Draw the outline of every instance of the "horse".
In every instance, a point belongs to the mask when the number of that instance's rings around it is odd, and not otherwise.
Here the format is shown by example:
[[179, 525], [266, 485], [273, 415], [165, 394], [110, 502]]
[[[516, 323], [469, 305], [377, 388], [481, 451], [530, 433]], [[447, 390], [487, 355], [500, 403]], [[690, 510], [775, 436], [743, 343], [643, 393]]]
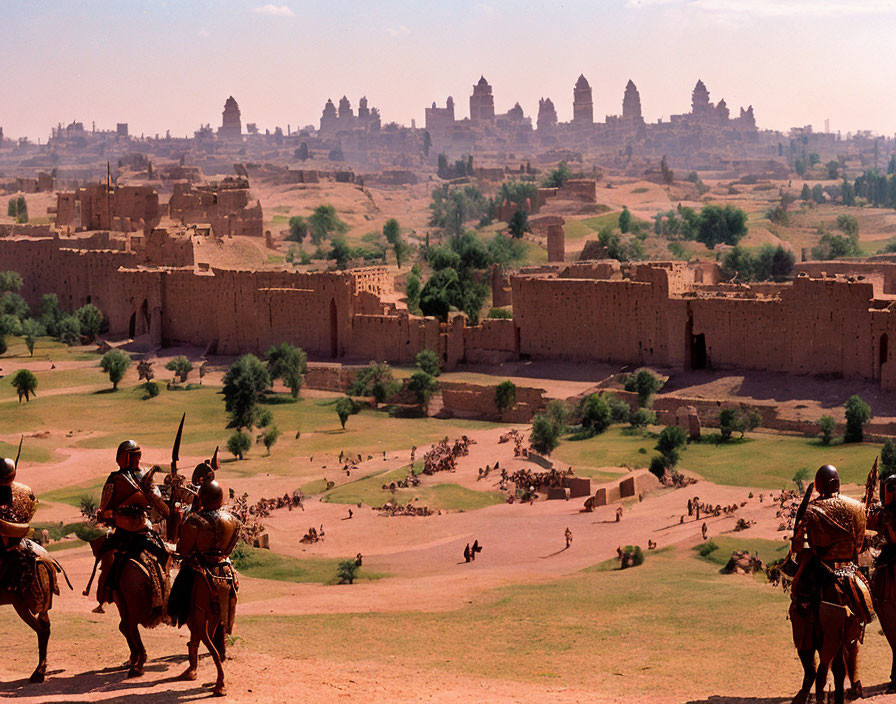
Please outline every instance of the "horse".
[[[127, 677], [137, 677], [143, 675], [147, 655], [138, 627], [153, 628], [166, 620], [166, 611], [168, 595], [170, 589], [168, 575], [168, 559], [160, 568], [160, 573], [154, 579], [148, 571], [155, 568], [147, 566], [134, 557], [120, 557], [122, 563], [118, 569], [117, 579], [111, 589], [112, 599], [118, 610], [120, 618], [119, 630], [126, 639], [130, 654], [126, 665], [128, 669]], [[156, 599], [160, 604], [153, 604], [155, 589], [161, 590]]]
[[24, 587], [15, 591], [8, 589], [0, 590], [0, 606], [12, 605], [19, 617], [37, 634], [39, 662], [29, 679], [33, 683], [41, 683], [45, 681], [48, 667], [47, 662], [47, 648], [51, 632], [49, 612], [52, 607], [53, 595], [60, 595], [56, 572], [62, 572], [70, 589], [72, 588], [61, 566], [43, 548], [27, 539], [19, 550], [30, 550], [37, 556], [33, 574]]

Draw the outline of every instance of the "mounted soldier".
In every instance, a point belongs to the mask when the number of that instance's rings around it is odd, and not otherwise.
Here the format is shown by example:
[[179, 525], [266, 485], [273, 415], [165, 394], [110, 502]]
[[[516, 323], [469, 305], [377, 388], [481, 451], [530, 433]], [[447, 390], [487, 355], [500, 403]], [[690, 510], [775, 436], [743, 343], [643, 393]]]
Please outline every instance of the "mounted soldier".
[[201, 509], [189, 514], [182, 527], [177, 552], [183, 562], [174, 584], [168, 606], [168, 612], [172, 623], [178, 627], [186, 623], [191, 631], [188, 646], [189, 665], [182, 677], [188, 680], [197, 679], [198, 649], [200, 640], [206, 645], [215, 663], [218, 673], [214, 694], [222, 697], [225, 691], [222, 661], [226, 656], [226, 635], [231, 633], [234, 622], [238, 588], [238, 580], [229, 557], [239, 539], [241, 522], [223, 507], [224, 494], [220, 485], [212, 479], [201, 483], [198, 498]]
[[875, 610], [879, 618], [882, 631], [886, 637], [893, 653], [893, 661], [887, 693], [896, 693], [896, 474], [891, 474], [881, 479], [880, 490], [880, 503], [869, 510], [868, 527], [876, 531], [883, 543], [880, 553], [875, 560], [872, 581], [872, 593]]
[[26, 537], [30, 531], [30, 522], [37, 508], [38, 502], [32, 490], [26, 485], [16, 481], [18, 457], [14, 460], [0, 457], [0, 605], [9, 604], [13, 605], [20, 618], [36, 632], [38, 638], [39, 662], [30, 679], [34, 682], [43, 682], [47, 672], [47, 647], [50, 635], [50, 622], [48, 613], [52, 606], [53, 595], [59, 595], [57, 573], [63, 570], [44, 548]]
[[[874, 617], [870, 591], [857, 563], [865, 538], [866, 521], [865, 506], [860, 502], [840, 494], [840, 475], [832, 465], [824, 465], [818, 470], [813, 485], [819, 496], [811, 501], [812, 485], [808, 489], [797, 515], [791, 553], [798, 566], [791, 587], [792, 601], [790, 611], [795, 645], [804, 668], [803, 686], [793, 701], [800, 704], [807, 700], [814, 678], [818, 700], [823, 698], [829, 667], [834, 675], [834, 699], [836, 704], [844, 702], [844, 680], [849, 668], [854, 689], [860, 694], [861, 685], [856, 676], [858, 648], [864, 634], [865, 625]], [[815, 669], [814, 654], [819, 652], [819, 665]]]

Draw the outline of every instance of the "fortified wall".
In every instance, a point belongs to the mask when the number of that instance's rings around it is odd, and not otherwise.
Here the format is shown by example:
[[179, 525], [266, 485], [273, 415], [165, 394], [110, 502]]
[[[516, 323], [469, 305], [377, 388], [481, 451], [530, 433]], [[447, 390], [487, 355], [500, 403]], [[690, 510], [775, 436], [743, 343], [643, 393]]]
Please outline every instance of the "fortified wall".
[[790, 284], [720, 284], [707, 266], [657, 262], [619, 266], [581, 262], [526, 271], [510, 277], [514, 319], [488, 319], [470, 327], [462, 314], [453, 314], [447, 323], [410, 314], [381, 298], [394, 293], [385, 269], [374, 267], [346, 271], [312, 272], [226, 270], [193, 265], [190, 242], [157, 230], [145, 236], [128, 235], [126, 249], [112, 249], [118, 241], [95, 234], [86, 239], [57, 237], [13, 237], [0, 239], [0, 270], [18, 270], [25, 282], [22, 294], [35, 309], [43, 294], [54, 292], [68, 311], [93, 302], [108, 316], [111, 334], [147, 338], [155, 344], [187, 343], [229, 354], [260, 352], [284, 341], [301, 346], [315, 359], [411, 363], [419, 351], [432, 348], [449, 370], [461, 362], [494, 363], [523, 357], [695, 369], [749, 369], [799, 374], [823, 374], [876, 380], [885, 388], [896, 389], [896, 369], [888, 340], [896, 331], [896, 295], [886, 292], [889, 269], [865, 275], [812, 277], [803, 272]]

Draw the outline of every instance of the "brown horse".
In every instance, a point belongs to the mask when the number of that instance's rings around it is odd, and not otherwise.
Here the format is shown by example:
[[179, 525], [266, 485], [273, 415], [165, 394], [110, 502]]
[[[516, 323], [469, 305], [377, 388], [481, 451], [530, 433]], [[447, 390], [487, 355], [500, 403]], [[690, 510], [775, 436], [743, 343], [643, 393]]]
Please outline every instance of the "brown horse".
[[[129, 677], [142, 676], [147, 655], [138, 627], [153, 628], [165, 620], [168, 592], [167, 563], [162, 566], [163, 574], [158, 587], [154, 583], [154, 579], [149, 575], [145, 566], [132, 558], [128, 558], [123, 561], [117, 581], [112, 590], [112, 596], [120, 615], [119, 630], [126, 639], [130, 653], [127, 664]], [[160, 588], [161, 605], [153, 605], [153, 591]]]
[[38, 665], [30, 677], [30, 682], [39, 683], [44, 681], [47, 673], [47, 648], [51, 631], [49, 611], [52, 607], [53, 594], [59, 595], [57, 572], [62, 572], [61, 568], [44, 549], [28, 540], [29, 545], [25, 549], [29, 549], [37, 555], [33, 576], [22, 589], [16, 591], [8, 590], [0, 590], [0, 605], [12, 605], [21, 619], [37, 634], [39, 657]]
[[[193, 572], [189, 617], [185, 620], [190, 632], [188, 647], [189, 664], [180, 679], [195, 680], [197, 676], [199, 641], [205, 645], [211, 655], [217, 670], [217, 678], [213, 691], [213, 696], [225, 696], [226, 692], [222, 662], [226, 657], [226, 641], [225, 628], [220, 617], [221, 605], [219, 599], [211, 590], [215, 588], [209, 584], [209, 576]], [[181, 569], [192, 569], [185, 565]], [[224, 619], [229, 618], [224, 613]]]

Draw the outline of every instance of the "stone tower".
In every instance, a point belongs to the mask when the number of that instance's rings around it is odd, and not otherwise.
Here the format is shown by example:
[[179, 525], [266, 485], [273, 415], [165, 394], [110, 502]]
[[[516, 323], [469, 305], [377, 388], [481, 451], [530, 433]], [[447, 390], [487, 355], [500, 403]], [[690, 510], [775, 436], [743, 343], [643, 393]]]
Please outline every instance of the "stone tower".
[[708, 115], [712, 108], [709, 93], [702, 80], [698, 80], [692, 93], [692, 115], [697, 116], [704, 117]]
[[344, 120], [354, 117], [350, 102], [345, 95], [339, 100], [338, 116], [340, 120]]
[[641, 109], [641, 105], [639, 93], [633, 81], [629, 80], [626, 86], [623, 100], [622, 115], [624, 120], [639, 123], [643, 121]]
[[331, 99], [328, 99], [327, 103], [325, 104], [320, 121], [320, 131], [323, 132], [332, 131], [338, 127], [338, 119], [336, 111], [336, 108]]
[[241, 120], [240, 111], [237, 103], [234, 98], [231, 96], [226, 100], [222, 114], [222, 124], [218, 131], [218, 135], [223, 138], [232, 138], [239, 139], [241, 136]]
[[557, 115], [555, 107], [550, 98], [539, 100], [539, 109], [537, 119], [537, 128], [539, 131], [549, 129], [554, 129], [557, 125]]
[[584, 75], [580, 75], [574, 87], [573, 118], [573, 123], [580, 125], [593, 125], [593, 113], [592, 90]]
[[479, 82], [473, 86], [473, 92], [470, 98], [470, 116], [472, 122], [493, 123], [495, 118], [494, 101], [492, 93], [492, 88], [482, 75]]

